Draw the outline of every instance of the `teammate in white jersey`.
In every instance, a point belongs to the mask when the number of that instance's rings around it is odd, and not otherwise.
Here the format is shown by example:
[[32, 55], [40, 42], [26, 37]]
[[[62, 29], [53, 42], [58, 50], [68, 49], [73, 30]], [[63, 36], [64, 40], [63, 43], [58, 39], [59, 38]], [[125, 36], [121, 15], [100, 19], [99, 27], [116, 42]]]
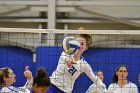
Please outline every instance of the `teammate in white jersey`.
[[[102, 89], [100, 89], [95, 85], [97, 84], [92, 84], [88, 89], [86, 92], [87, 93], [104, 93], [100, 90]], [[96, 73], [96, 75], [99, 79], [103, 81], [104, 77], [103, 72], [100, 70], [99, 69]], [[106, 86], [105, 83], [104, 86]]]
[[112, 85], [111, 83], [108, 88], [109, 93], [138, 93], [138, 89], [136, 85], [133, 83], [128, 81], [127, 78], [128, 74], [128, 70], [126, 66], [124, 65], [120, 65], [116, 70], [114, 74]]
[[75, 81], [79, 76], [81, 74], [84, 72], [96, 85], [97, 83], [97, 85], [103, 92], [107, 92], [106, 88], [102, 82], [99, 78], [95, 76], [90, 66], [84, 59], [82, 56], [82, 53], [86, 50], [87, 50], [90, 45], [91, 45], [92, 41], [92, 40], [91, 36], [86, 34], [81, 34], [83, 35], [78, 35], [80, 36], [76, 39], [80, 42], [80, 49], [73, 55], [68, 55], [63, 52], [62, 53], [59, 59], [58, 65], [55, 71], [53, 72], [51, 78], [50, 76], [51, 82], [52, 84], [47, 93], [71, 93], [73, 89]]
[[15, 79], [16, 76], [11, 68], [7, 67], [3, 68], [1, 68], [0, 71], [0, 84], [1, 90], [0, 88], [0, 93], [23, 93], [27, 90], [26, 89], [32, 86], [32, 72], [31, 74], [30, 69], [29, 71], [27, 66], [26, 69], [24, 73], [25, 77], [28, 79], [25, 85], [26, 86], [21, 87], [17, 87], [19, 88], [12, 86], [11, 86], [15, 81], [16, 83], [16, 77]]

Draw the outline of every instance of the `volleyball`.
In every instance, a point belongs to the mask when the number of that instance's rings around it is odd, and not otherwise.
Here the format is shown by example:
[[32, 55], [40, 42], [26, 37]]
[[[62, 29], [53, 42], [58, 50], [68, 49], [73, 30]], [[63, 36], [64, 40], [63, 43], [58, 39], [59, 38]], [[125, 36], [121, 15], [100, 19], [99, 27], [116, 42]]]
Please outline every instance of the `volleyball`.
[[71, 55], [73, 55], [79, 48], [80, 50], [80, 43], [73, 37], [67, 37], [63, 39], [63, 45], [62, 43], [63, 50], [66, 54]]

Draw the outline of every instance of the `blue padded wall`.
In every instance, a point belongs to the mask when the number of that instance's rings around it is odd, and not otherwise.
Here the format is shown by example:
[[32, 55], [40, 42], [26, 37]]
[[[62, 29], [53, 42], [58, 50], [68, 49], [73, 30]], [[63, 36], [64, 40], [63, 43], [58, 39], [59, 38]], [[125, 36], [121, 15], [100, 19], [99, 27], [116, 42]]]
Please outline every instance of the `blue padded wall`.
[[[93, 70], [94, 71], [99, 70], [103, 70], [105, 79], [104, 80], [105, 84], [108, 86], [111, 82], [115, 69], [115, 68], [121, 64], [125, 64], [128, 68], [129, 69], [129, 73], [128, 80], [133, 81], [131, 82], [137, 83], [137, 78], [138, 74], [140, 71], [140, 49], [136, 48], [135, 49], [127, 48], [100, 48], [102, 49], [96, 48], [92, 48], [88, 50], [83, 54], [84, 58], [88, 61], [91, 66]], [[37, 59], [36, 68], [41, 67], [39, 66], [44, 66], [47, 70], [49, 75], [53, 74], [52, 73], [55, 69], [57, 65], [59, 57], [62, 51], [62, 48], [54, 47], [38, 47], [37, 50]], [[76, 81], [75, 86], [73, 92], [74, 93], [85, 93], [85, 92], [88, 88], [92, 82], [85, 74], [82, 74]]]
[[30, 66], [30, 70], [34, 73], [34, 66], [35, 68], [34, 64], [35, 65], [32, 61], [32, 54], [30, 50], [22, 49], [24, 48], [14, 47], [0, 47], [0, 68], [3, 67], [7, 67], [7, 66], [11, 68], [11, 70], [12, 68], [14, 72], [16, 75], [16, 83], [13, 84], [16, 86], [23, 86], [25, 84], [26, 80], [26, 79], [23, 74], [24, 70], [24, 69], [26, 66]]
[[[51, 75], [53, 71], [54, 71], [57, 65], [59, 57], [62, 51], [62, 48], [60, 47], [39, 47], [36, 49], [37, 55], [36, 63], [34, 64], [32, 61], [32, 54], [30, 50], [25, 49], [17, 47], [0, 47], [0, 67], [3, 67], [8, 66], [12, 68], [17, 76], [16, 75], [17, 82], [13, 85], [18, 86], [23, 86], [26, 80], [24, 76], [23, 77], [23, 72], [26, 65], [30, 66], [30, 68], [34, 75], [34, 72], [35, 74], [37, 68], [42, 66], [45, 67], [48, 72], [49, 75]], [[111, 80], [115, 70], [115, 68], [121, 64], [126, 64], [129, 70], [129, 73], [128, 80], [133, 82], [136, 83], [137, 83], [138, 72], [139, 74], [140, 72], [140, 49], [138, 48], [95, 48], [91, 48], [84, 53], [84, 57], [91, 66], [93, 70], [94, 71], [99, 70], [103, 70], [105, 79], [104, 80], [105, 84], [108, 86], [111, 82]], [[83, 74], [76, 80], [75, 85], [73, 92], [74, 93], [85, 93], [85, 92], [88, 88], [92, 82], [85, 74]]]
[[37, 55], [36, 68], [41, 67], [45, 67], [49, 75], [53, 74], [52, 73], [55, 69], [58, 63], [59, 58], [62, 51], [63, 50], [59, 47], [38, 47], [36, 50]]

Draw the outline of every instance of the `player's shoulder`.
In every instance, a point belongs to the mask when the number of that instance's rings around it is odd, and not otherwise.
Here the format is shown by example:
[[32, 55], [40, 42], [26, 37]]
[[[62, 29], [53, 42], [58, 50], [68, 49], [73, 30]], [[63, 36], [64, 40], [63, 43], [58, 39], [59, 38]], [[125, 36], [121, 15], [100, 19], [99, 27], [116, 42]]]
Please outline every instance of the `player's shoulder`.
[[111, 83], [108, 88], [111, 88], [117, 86], [117, 84], [115, 83]]
[[5, 87], [1, 88], [1, 92], [0, 93], [8, 93], [9, 92], [10, 93], [12, 91], [9, 89], [13, 89], [13, 86], [9, 86], [11, 87]]
[[118, 89], [118, 87], [116, 83], [113, 83], [109, 85], [108, 89], [109, 93], [113, 93], [111, 92], [114, 91]]
[[128, 85], [132, 87], [137, 87], [137, 85], [136, 84], [132, 82], [128, 82]]
[[61, 56], [67, 56], [67, 55], [64, 51], [63, 53], [62, 51]]
[[62, 52], [60, 56], [61, 57], [73, 57], [73, 55], [69, 55], [64, 52]]
[[88, 64], [88, 63], [84, 58], [82, 55], [80, 58], [81, 63], [82, 62]]

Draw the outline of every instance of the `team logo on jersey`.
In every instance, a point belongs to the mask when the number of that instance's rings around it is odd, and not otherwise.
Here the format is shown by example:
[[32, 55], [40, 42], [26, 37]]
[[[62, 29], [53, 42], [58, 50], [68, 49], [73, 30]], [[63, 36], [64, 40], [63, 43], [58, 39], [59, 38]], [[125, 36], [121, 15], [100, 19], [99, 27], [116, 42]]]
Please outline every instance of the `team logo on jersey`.
[[68, 71], [72, 76], [77, 70], [73, 65]]

